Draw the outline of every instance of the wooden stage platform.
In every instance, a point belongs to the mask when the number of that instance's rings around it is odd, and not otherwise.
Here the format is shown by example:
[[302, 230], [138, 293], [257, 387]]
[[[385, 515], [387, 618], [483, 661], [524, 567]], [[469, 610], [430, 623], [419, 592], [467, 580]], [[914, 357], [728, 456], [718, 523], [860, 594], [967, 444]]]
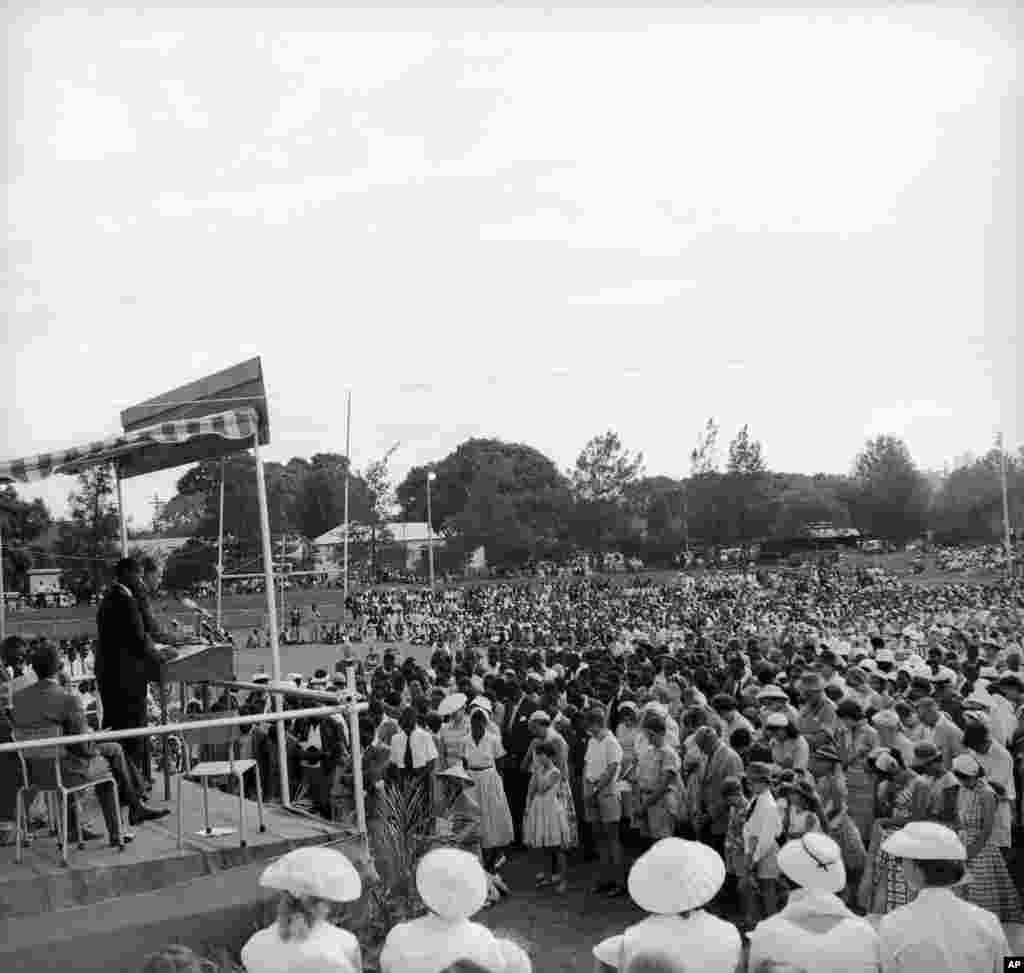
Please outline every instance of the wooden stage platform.
[[[184, 849], [177, 850], [177, 784], [170, 802], [161, 801], [162, 787], [156, 786], [149, 806], [155, 809], [167, 808], [172, 812], [162, 820], [130, 828], [136, 835], [122, 853], [108, 847], [101, 816], [88, 808], [86, 816], [105, 838], [88, 843], [83, 851], [70, 844], [68, 867], [60, 865], [57, 838], [44, 831], [37, 832], [34, 841], [24, 849], [23, 863], [16, 864], [14, 846], [0, 848], [0, 929], [4, 920], [71, 909], [125, 896], [155, 891], [242, 866], [272, 859], [302, 845], [344, 842], [346, 834], [331, 823], [270, 805], [264, 805], [265, 834], [258, 831], [257, 807], [254, 801], [245, 801], [248, 847], [239, 848], [238, 798], [210, 788], [210, 825], [236, 829], [232, 835], [209, 838], [195, 834], [204, 827], [202, 789], [198, 784], [185, 783], [184, 808]], [[347, 844], [357, 849], [361, 843], [357, 838]]]

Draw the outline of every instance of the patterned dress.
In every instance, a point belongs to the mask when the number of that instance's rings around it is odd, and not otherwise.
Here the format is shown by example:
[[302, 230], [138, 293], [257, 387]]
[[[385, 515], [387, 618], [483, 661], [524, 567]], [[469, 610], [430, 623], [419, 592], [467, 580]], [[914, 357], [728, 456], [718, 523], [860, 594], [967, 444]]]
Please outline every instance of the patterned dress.
[[[568, 761], [568, 746], [564, 738], [555, 729], [549, 729], [546, 740], [556, 746], [557, 754], [555, 763], [560, 773], [560, 781], [558, 785], [559, 798], [566, 808], [569, 830], [569, 841], [566, 846], [567, 850], [574, 848], [578, 845], [578, 821], [575, 804], [570, 784], [570, 771]], [[531, 743], [529, 754], [529, 763], [531, 775], [537, 768], [536, 759], [533, 753], [534, 743]]]
[[865, 844], [870, 841], [875, 812], [876, 781], [867, 767], [867, 754], [878, 745], [878, 734], [869, 724], [862, 722], [856, 726], [852, 732], [843, 732], [840, 737], [841, 750], [846, 776], [848, 811]]
[[[1024, 914], [1015, 884], [1009, 873], [999, 847], [993, 842], [990, 824], [990, 834], [980, 851], [967, 862], [968, 873], [966, 885], [959, 890], [963, 898], [975, 905], [993, 912], [1004, 923], [1024, 923]], [[958, 828], [961, 839], [966, 846], [976, 843], [982, 834], [987, 805], [989, 816], [995, 812], [996, 796], [988, 784], [980, 783], [973, 788], [961, 787], [957, 799]]]
[[930, 785], [922, 778], [914, 774], [907, 783], [891, 794], [891, 812], [886, 816], [895, 822], [889, 826], [877, 821], [873, 828], [866, 868], [861, 882], [858, 899], [861, 906], [868, 914], [885, 914], [910, 901], [910, 893], [900, 861], [889, 856], [880, 846], [886, 839], [914, 818], [913, 808], [927, 803], [927, 796], [921, 797], [920, 792], [922, 788], [927, 792]]

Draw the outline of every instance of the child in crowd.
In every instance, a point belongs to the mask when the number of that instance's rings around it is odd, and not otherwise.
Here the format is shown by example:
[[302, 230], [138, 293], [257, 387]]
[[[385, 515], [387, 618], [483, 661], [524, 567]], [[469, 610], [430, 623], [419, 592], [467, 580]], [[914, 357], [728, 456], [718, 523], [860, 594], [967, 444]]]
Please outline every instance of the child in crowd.
[[557, 752], [554, 744], [547, 741], [539, 741], [534, 748], [535, 764], [527, 795], [527, 808], [523, 828], [523, 840], [528, 847], [542, 849], [550, 854], [551, 870], [549, 874], [542, 872], [537, 875], [537, 887], [554, 886], [560, 895], [566, 892], [566, 848], [570, 841], [570, 835], [567, 811], [559, 795], [561, 774], [555, 763]]

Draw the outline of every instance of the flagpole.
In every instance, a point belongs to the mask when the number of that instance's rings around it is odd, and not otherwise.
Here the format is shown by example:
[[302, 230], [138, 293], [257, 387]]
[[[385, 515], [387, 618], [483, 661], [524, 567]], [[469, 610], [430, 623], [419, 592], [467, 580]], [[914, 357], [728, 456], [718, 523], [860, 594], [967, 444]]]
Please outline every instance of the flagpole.
[[4, 581], [3, 560], [3, 530], [0, 525], [0, 642], [6, 638], [6, 598]]
[[343, 570], [344, 574], [343, 589], [343, 595], [346, 602], [349, 594], [349, 507], [350, 473], [351, 464], [350, 459], [351, 398], [351, 389], [347, 393], [346, 416], [346, 450], [345, 454], [346, 464], [344, 486], [344, 523], [343, 546]]
[[1011, 539], [1007, 480], [1007, 459], [1003, 435], [1001, 431], [999, 435], [1000, 459], [1002, 504], [1003, 514], [1004, 540], [1008, 576], [1011, 580], [1014, 576], [1014, 553]]
[[217, 583], [217, 598], [216, 621], [218, 630], [223, 630], [222, 619], [223, 550], [224, 520], [225, 486], [226, 457], [221, 458], [221, 470], [219, 494], [218, 546]]

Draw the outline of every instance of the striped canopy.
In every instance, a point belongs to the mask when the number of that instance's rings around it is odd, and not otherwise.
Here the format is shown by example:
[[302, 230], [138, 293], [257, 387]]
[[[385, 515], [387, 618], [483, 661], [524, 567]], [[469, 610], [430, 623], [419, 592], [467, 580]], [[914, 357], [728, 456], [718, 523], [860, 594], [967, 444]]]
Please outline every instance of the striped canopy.
[[257, 417], [254, 409], [238, 409], [191, 419], [179, 419], [143, 428], [78, 447], [0, 463], [0, 483], [20, 482], [25, 483], [37, 481], [59, 473], [74, 474], [88, 467], [114, 462], [121, 456], [153, 446], [171, 446], [199, 438], [211, 436], [229, 440], [252, 440], [257, 431]]

